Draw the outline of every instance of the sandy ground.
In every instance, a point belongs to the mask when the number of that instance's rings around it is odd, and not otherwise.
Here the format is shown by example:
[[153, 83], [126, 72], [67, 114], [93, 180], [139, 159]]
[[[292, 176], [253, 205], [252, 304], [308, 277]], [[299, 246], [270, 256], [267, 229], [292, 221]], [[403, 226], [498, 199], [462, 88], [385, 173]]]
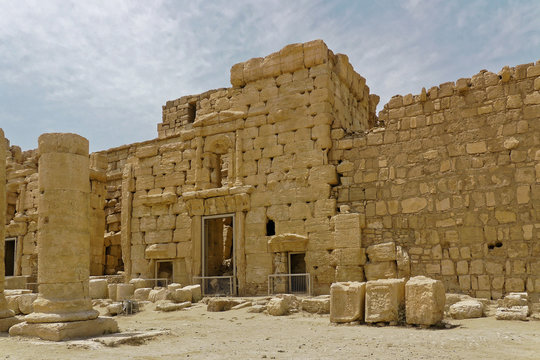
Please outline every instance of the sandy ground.
[[408, 327], [382, 327], [362, 325], [330, 325], [329, 315], [315, 315], [300, 313], [282, 317], [274, 317], [263, 314], [252, 314], [243, 309], [217, 313], [207, 312], [205, 304], [199, 304], [188, 310], [166, 313], [153, 311], [151, 306], [136, 315], [116, 317], [122, 332], [157, 330], [168, 330], [169, 334], [147, 340], [140, 344], [126, 344], [115, 347], [108, 347], [91, 340], [54, 343], [25, 338], [12, 338], [0, 334], [0, 359], [165, 359], [329, 359], [369, 358], [381, 359], [540, 359], [540, 321], [498, 321], [493, 318], [447, 321], [454, 327], [447, 329], [423, 329]]

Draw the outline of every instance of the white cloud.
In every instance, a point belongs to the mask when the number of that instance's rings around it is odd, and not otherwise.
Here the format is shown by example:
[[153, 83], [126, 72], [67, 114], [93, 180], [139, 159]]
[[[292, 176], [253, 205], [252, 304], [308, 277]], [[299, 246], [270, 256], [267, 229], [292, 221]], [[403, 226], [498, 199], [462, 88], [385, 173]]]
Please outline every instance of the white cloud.
[[44, 131], [73, 131], [89, 138], [93, 151], [156, 137], [156, 127], [161, 118], [161, 105], [168, 100], [214, 88], [229, 86], [229, 69], [234, 63], [273, 52], [290, 43], [322, 38], [334, 51], [348, 54], [356, 70], [366, 77], [371, 90], [382, 97], [381, 105], [396, 93], [419, 92], [421, 88], [471, 75], [485, 67], [495, 71], [503, 65], [533, 61], [540, 44], [540, 5], [534, 1], [511, 2], [471, 1], [327, 1], [320, 0], [278, 1], [162, 1], [142, 2], [122, 0], [112, 1], [17, 1], [0, 0], [0, 124], [12, 141], [26, 148], [35, 147], [37, 136]]

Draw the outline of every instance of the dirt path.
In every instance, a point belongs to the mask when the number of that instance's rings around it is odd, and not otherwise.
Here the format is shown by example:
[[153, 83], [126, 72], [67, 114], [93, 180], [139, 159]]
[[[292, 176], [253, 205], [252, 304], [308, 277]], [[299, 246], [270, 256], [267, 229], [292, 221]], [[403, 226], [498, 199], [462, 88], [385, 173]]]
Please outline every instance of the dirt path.
[[330, 325], [328, 316], [301, 313], [283, 317], [274, 317], [263, 314], [250, 314], [246, 309], [217, 313], [208, 312], [202, 303], [188, 310], [169, 313], [164, 313], [147, 310], [129, 317], [123, 316], [117, 318], [122, 331], [133, 331], [167, 329], [170, 333], [138, 345], [121, 345], [117, 347], [107, 347], [92, 341], [75, 341], [56, 343], [0, 336], [0, 359], [141, 359], [298, 359], [339, 359], [360, 358], [393, 359], [540, 359], [540, 321], [519, 322], [515, 321], [498, 321], [493, 318], [453, 321], [449, 323], [459, 326], [449, 329], [434, 330], [400, 327], [378, 327], [362, 325]]

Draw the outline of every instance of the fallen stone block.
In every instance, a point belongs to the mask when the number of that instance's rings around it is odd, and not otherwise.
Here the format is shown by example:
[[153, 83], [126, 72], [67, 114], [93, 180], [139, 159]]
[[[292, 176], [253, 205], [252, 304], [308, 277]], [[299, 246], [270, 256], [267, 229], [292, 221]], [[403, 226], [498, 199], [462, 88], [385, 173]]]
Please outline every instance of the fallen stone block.
[[505, 307], [507, 308], [517, 306], [528, 306], [528, 297], [527, 293], [508, 293], [503, 299], [499, 299], [497, 303], [498, 307]]
[[116, 301], [120, 301], [129, 300], [133, 298], [135, 288], [133, 284], [117, 284], [117, 290]]
[[287, 301], [285, 299], [279, 298], [272, 298], [268, 303], [266, 307], [267, 307], [268, 314], [274, 316], [281, 316], [286, 315], [289, 313], [289, 309], [287, 305]]
[[380, 279], [382, 280], [369, 281], [366, 283], [365, 304], [365, 321], [369, 323], [383, 322], [400, 323], [405, 320], [405, 279]]
[[108, 298], [114, 301], [116, 301], [117, 291], [117, 285], [119, 284], [108, 284]]
[[249, 313], [260, 313], [264, 312], [267, 308], [266, 305], [253, 305], [246, 311]]
[[496, 312], [495, 316], [497, 320], [517, 320], [526, 321], [529, 311], [529, 306], [515, 306], [508, 308], [498, 308]]
[[240, 304], [245, 301], [239, 299], [223, 298], [218, 297], [220, 298], [210, 298], [208, 301], [207, 307], [207, 311], [212, 312], [218, 312], [231, 310], [232, 308], [233, 307]]
[[156, 306], [156, 310], [159, 311], [167, 312], [174, 311], [178, 311], [187, 308], [191, 306], [191, 302], [174, 303], [169, 301], [160, 301]]
[[162, 300], [173, 300], [172, 292], [171, 292], [164, 288], [157, 288], [150, 291], [148, 296], [148, 300], [154, 302], [156, 302]]
[[354, 282], [333, 283], [330, 288], [330, 321], [334, 323], [345, 323], [355, 321], [363, 321], [364, 317], [365, 295], [365, 283]]
[[202, 298], [202, 292], [201, 287], [198, 283], [197, 285], [190, 285], [183, 287], [183, 289], [191, 291], [192, 295], [192, 300], [190, 300], [194, 303], [199, 302]]
[[93, 280], [89, 280], [89, 295], [91, 299], [104, 299], [108, 298], [108, 284], [106, 279], [91, 279]]
[[318, 297], [312, 298], [305, 298], [300, 301], [300, 310], [310, 313], [323, 314], [330, 314], [330, 295], [323, 295]]
[[141, 288], [151, 288], [153, 285], [153, 281], [144, 279], [136, 278], [129, 280], [129, 283], [134, 285], [135, 289], [135, 290]]
[[113, 303], [107, 306], [107, 313], [112, 316], [114, 316], [122, 313], [123, 312], [123, 308], [122, 303], [115, 302], [117, 303]]
[[461, 319], [478, 318], [483, 316], [484, 310], [484, 305], [479, 301], [472, 299], [460, 301], [451, 305], [449, 309], [449, 315], [454, 319]]
[[445, 294], [445, 288], [441, 281], [421, 276], [416, 276], [407, 281], [405, 288], [406, 320], [408, 324], [430, 326], [441, 322], [444, 316]]
[[231, 308], [231, 310], [237, 310], [252, 306], [252, 303], [249, 301], [247, 301], [240, 304], [236, 305]]
[[173, 291], [177, 289], [181, 289], [182, 287], [182, 285], [177, 283], [172, 283], [168, 285], [167, 288], [169, 291]]
[[18, 297], [18, 306], [21, 313], [25, 315], [29, 314], [33, 312], [33, 304], [34, 300], [36, 300], [38, 296], [38, 294], [37, 294], [31, 293], [33, 294], [23, 294]]
[[191, 302], [192, 300], [192, 293], [189, 289], [181, 288], [176, 288], [172, 293], [173, 299], [174, 301], [179, 303], [188, 301]]
[[12, 310], [16, 315], [22, 314], [21, 313], [19, 308], [18, 299], [21, 295], [11, 295], [9, 296], [5, 296], [6, 301], [8, 310]]
[[134, 300], [142, 301], [146, 301], [149, 299], [149, 295], [152, 290], [151, 288], [137, 288], [136, 290], [135, 288], [134, 294], [133, 296]]

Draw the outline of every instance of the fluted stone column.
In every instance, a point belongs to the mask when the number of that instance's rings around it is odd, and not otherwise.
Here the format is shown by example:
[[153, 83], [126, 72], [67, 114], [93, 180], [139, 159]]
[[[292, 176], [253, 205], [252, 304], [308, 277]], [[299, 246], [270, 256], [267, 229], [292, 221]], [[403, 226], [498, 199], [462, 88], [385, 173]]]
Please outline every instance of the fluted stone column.
[[[39, 165], [38, 239], [38, 271], [39, 297], [33, 302], [34, 312], [26, 317], [26, 322], [10, 328], [10, 335], [20, 335], [37, 336], [50, 340], [61, 340], [65, 338], [90, 336], [113, 331], [117, 326], [114, 320], [98, 321], [99, 312], [93, 309], [89, 293], [90, 247], [90, 213], [89, 144], [85, 138], [74, 134], [43, 134], [38, 139]], [[106, 329], [101, 329], [105, 323]]]
[[18, 322], [14, 316], [14, 312], [7, 307], [7, 303], [4, 294], [4, 282], [5, 276], [4, 255], [6, 211], [6, 144], [3, 131], [4, 130], [0, 129], [0, 332], [5, 332], [14, 324]]

